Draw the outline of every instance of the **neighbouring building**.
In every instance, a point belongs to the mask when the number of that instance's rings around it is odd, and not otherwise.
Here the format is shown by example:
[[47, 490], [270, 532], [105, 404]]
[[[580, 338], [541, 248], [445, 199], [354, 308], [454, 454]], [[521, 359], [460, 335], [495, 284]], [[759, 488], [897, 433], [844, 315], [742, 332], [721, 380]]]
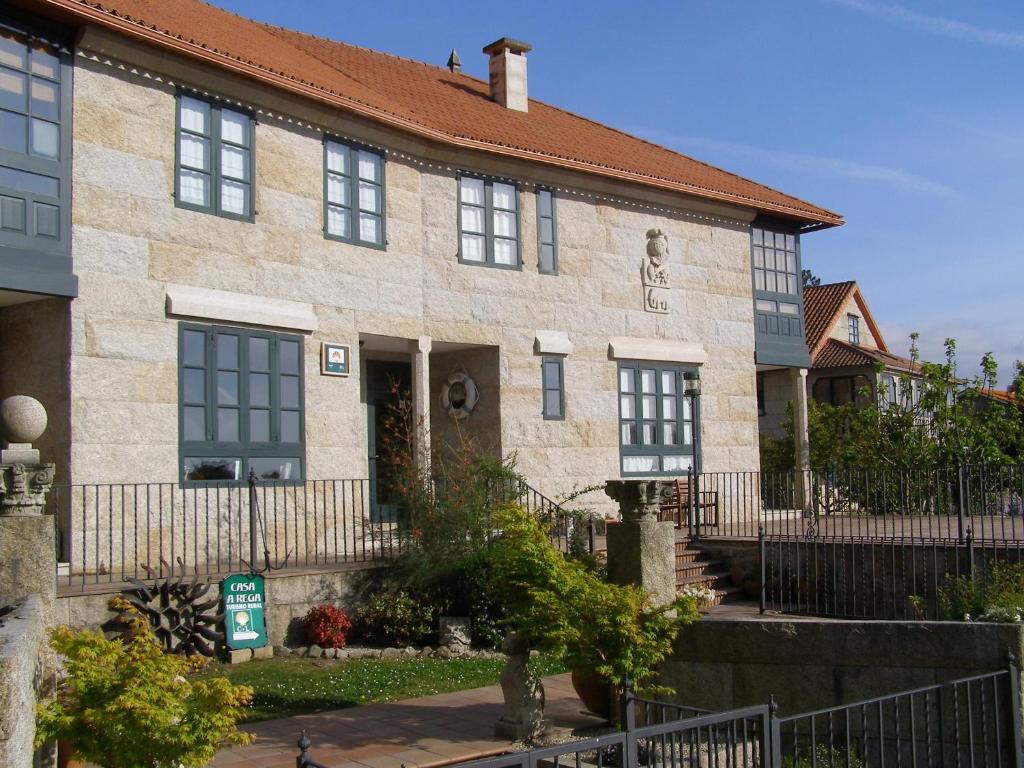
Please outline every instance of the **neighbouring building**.
[[[891, 352], [856, 282], [845, 282], [804, 287], [803, 296], [806, 325], [806, 344], [811, 356], [811, 364], [807, 379], [807, 393], [817, 402], [836, 405], [865, 400], [864, 396], [878, 399], [881, 404], [892, 403], [917, 404], [921, 395], [920, 365]], [[759, 373], [757, 383], [759, 423], [762, 434], [780, 434], [787, 417], [787, 407], [791, 398], [786, 379], [777, 373]]]
[[[180, 486], [241, 483], [250, 472], [272, 481], [375, 477], [383, 419], [397, 387], [411, 391], [422, 439], [436, 455], [465, 434], [503, 454], [517, 451], [519, 471], [550, 496], [609, 477], [756, 469], [759, 460], [755, 373], [768, 371], [780, 396], [803, 402], [808, 366], [799, 245], [804, 234], [843, 223], [835, 213], [527, 97], [527, 44], [503, 38], [488, 46], [490, 82], [461, 73], [457, 61], [438, 67], [249, 20], [194, 0], [17, 0], [0, 10], [0, 393], [35, 395], [47, 406], [51, 426], [38, 446], [58, 464], [58, 484], [165, 483]], [[386, 504], [383, 482], [374, 481], [375, 505]]]

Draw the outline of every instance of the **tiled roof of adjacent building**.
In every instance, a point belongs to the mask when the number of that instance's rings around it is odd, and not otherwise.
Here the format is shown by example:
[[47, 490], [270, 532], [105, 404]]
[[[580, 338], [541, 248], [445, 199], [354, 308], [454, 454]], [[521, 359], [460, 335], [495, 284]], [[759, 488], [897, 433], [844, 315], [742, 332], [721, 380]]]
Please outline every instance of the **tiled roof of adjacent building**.
[[812, 357], [812, 367], [816, 369], [823, 368], [837, 368], [856, 367], [881, 363], [886, 369], [910, 372], [920, 372], [920, 365], [910, 360], [880, 350], [861, 347], [833, 338], [828, 338], [817, 353]]
[[803, 287], [803, 293], [805, 316], [805, 337], [812, 359], [824, 346], [830, 337], [830, 332], [851, 298], [857, 303], [872, 336], [881, 352], [888, 353], [888, 347], [855, 281], [843, 282]]
[[800, 221], [808, 226], [838, 226], [844, 222], [840, 215], [636, 137], [532, 99], [527, 113], [507, 109], [490, 100], [487, 83], [466, 74], [258, 22], [194, 0], [17, 0], [23, 6], [80, 23], [95, 23], [140, 40], [441, 143], [532, 161], [733, 204]]

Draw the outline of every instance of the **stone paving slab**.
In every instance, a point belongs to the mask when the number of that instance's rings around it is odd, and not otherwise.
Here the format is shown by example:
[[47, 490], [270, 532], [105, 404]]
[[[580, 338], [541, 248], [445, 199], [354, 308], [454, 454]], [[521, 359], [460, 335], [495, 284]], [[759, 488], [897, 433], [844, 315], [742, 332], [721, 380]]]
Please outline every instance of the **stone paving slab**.
[[[473, 759], [507, 751], [512, 743], [493, 737], [493, 727], [502, 711], [502, 695], [498, 685], [488, 687], [423, 697], [391, 703], [370, 705], [254, 723], [243, 728], [257, 736], [250, 746], [221, 750], [211, 765], [215, 768], [293, 768], [298, 751], [296, 744], [301, 730], [305, 729], [312, 745], [308, 755], [328, 768], [415, 768]], [[570, 674], [544, 677], [547, 715], [559, 731], [599, 726], [604, 721], [582, 712], [583, 707], [571, 685]]]

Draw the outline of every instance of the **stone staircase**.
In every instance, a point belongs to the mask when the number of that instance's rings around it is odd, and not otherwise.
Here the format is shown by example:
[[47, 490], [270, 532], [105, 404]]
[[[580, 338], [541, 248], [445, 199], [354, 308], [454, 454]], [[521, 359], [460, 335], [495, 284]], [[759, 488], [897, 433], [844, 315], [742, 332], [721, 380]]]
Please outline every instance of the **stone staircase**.
[[710, 607], [743, 600], [744, 596], [742, 587], [733, 586], [729, 574], [721, 561], [715, 560], [699, 544], [685, 540], [676, 540], [675, 549], [676, 581], [677, 589], [681, 590], [686, 584], [700, 584], [714, 590], [716, 595]]

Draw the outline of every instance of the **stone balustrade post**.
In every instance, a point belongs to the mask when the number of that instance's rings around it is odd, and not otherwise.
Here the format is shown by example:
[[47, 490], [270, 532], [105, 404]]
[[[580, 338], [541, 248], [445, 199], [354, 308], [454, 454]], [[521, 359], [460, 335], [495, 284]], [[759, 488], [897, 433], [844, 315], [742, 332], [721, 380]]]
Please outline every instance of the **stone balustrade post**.
[[659, 506], [671, 497], [673, 481], [656, 479], [637, 479], [633, 480], [610, 480], [606, 486], [606, 494], [618, 503], [622, 520], [607, 525], [608, 576], [610, 581], [620, 584], [636, 584], [647, 591], [655, 605], [665, 605], [676, 599], [675, 548], [675, 527], [672, 521], [660, 522], [658, 516]]
[[46, 500], [53, 483], [55, 468], [54, 463], [40, 463], [38, 451], [32, 448], [32, 444], [46, 428], [46, 413], [39, 402], [30, 397], [16, 396], [5, 399], [0, 405], [0, 430], [5, 440], [5, 447], [0, 452], [0, 607], [22, 600], [32, 594], [39, 594], [46, 617], [51, 617], [56, 596], [56, 529], [54, 516], [46, 513]]

